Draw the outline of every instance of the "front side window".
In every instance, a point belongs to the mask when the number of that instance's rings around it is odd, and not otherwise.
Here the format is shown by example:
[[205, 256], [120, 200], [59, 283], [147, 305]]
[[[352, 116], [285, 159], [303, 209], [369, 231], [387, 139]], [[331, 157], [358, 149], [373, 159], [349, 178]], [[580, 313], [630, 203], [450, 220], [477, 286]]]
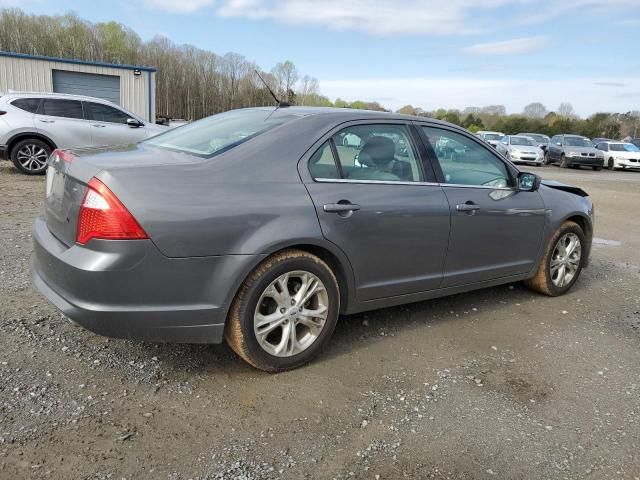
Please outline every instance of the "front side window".
[[337, 152], [342, 174], [345, 179], [399, 182], [419, 182], [424, 180], [418, 157], [412, 145], [408, 129], [405, 125], [385, 124], [357, 125], [343, 129], [332, 137]]
[[506, 164], [499, 159], [482, 145], [470, 138], [460, 133], [434, 127], [422, 126], [423, 130], [430, 144], [434, 151], [443, 173], [445, 182], [449, 184], [483, 186], [501, 188], [513, 186]]
[[11, 102], [11, 106], [12, 105], [22, 110], [26, 111], [30, 113], [36, 113], [37, 110], [40, 104], [41, 98], [22, 98]]
[[131, 117], [120, 110], [106, 105], [90, 102], [84, 102], [86, 118], [89, 120], [112, 123], [126, 124], [127, 120]]
[[68, 118], [81, 119], [83, 118], [82, 103], [76, 100], [54, 99], [44, 99], [42, 106], [42, 114], [52, 116]]

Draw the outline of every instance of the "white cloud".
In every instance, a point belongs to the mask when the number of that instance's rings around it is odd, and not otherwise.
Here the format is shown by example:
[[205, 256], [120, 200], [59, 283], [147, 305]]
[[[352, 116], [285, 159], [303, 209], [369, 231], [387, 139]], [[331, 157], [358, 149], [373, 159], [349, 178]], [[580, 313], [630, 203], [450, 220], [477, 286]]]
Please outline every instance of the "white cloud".
[[[463, 109], [469, 106], [480, 106], [494, 104], [504, 104], [510, 113], [520, 113], [525, 105], [534, 101], [540, 101], [551, 110], [556, 109], [561, 102], [570, 101], [578, 114], [586, 116], [599, 111], [612, 111], [625, 112], [630, 109], [629, 99], [640, 92], [640, 81], [639, 77], [563, 79], [543, 80], [485, 78], [477, 79], [459, 76], [444, 78], [395, 78], [363, 80], [320, 80], [320, 88], [323, 93], [333, 100], [338, 97], [351, 101], [356, 100], [377, 101], [388, 108], [397, 109], [404, 105], [409, 104], [431, 110], [441, 107]], [[605, 90], [597, 83], [610, 83], [623, 84], [626, 86]]]
[[187, 14], [195, 12], [205, 7], [211, 6], [214, 0], [144, 0], [145, 5], [150, 9], [166, 11], [166, 12]]
[[549, 43], [549, 39], [544, 36], [536, 36], [534, 37], [520, 38], [511, 40], [476, 44], [462, 49], [466, 53], [477, 55], [504, 55], [522, 53], [527, 53], [545, 48]]
[[338, 30], [355, 30], [377, 35], [409, 34], [426, 36], [433, 35], [458, 35], [493, 31], [500, 26], [496, 21], [498, 7], [508, 7], [500, 12], [501, 19], [507, 13], [506, 21], [515, 24], [529, 24], [547, 22], [552, 18], [565, 14], [570, 11], [581, 12], [595, 11], [618, 12], [627, 12], [640, 6], [640, 0], [321, 0], [221, 0], [218, 14], [224, 17], [237, 17], [258, 20], [267, 19], [279, 22], [298, 25], [311, 24]]
[[484, 30], [481, 22], [473, 21], [471, 13], [478, 10], [487, 10], [519, 0], [486, 0], [482, 2], [471, 0], [449, 0], [445, 2], [435, 2], [431, 0], [323, 0], [225, 0], [218, 12], [221, 16], [257, 19], [268, 19], [293, 24], [313, 24], [340, 30], [355, 30], [380, 35], [402, 34], [425, 35], [439, 35], [475, 33]]

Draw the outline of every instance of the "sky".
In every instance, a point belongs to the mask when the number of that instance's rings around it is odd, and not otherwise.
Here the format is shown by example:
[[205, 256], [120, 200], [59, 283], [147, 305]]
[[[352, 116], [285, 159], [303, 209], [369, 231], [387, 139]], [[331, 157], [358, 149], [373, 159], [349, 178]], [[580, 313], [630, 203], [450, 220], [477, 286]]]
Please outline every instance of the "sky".
[[376, 101], [393, 110], [409, 103], [427, 110], [498, 104], [505, 105], [509, 113], [519, 113], [527, 103], [541, 102], [550, 110], [556, 110], [560, 102], [570, 102], [579, 115], [586, 116], [599, 111], [622, 112], [640, 109], [640, 0], [239, 0], [0, 0], [0, 6], [17, 6], [31, 14], [62, 14], [71, 11], [92, 22], [115, 20], [132, 28], [146, 41], [161, 34], [178, 43], [186, 43], [221, 54], [231, 51], [243, 55], [267, 71], [279, 61], [292, 60], [301, 75], [307, 74], [318, 79], [322, 93], [332, 99]]

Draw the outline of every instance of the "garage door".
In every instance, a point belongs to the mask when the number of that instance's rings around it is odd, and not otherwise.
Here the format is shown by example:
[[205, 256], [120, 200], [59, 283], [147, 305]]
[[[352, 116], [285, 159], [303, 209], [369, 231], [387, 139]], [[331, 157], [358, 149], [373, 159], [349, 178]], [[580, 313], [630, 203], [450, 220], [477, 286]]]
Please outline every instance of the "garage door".
[[112, 102], [118, 104], [120, 103], [120, 77], [116, 76], [84, 73], [59, 70], [53, 70], [53, 92], [60, 93], [91, 96], [104, 99]]

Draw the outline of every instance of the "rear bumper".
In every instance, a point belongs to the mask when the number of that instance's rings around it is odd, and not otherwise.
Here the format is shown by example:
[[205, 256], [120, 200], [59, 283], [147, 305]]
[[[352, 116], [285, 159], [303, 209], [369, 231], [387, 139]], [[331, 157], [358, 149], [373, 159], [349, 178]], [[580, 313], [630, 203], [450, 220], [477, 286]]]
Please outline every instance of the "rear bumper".
[[8, 160], [8, 146], [6, 145], [0, 145], [0, 159], [4, 160]]
[[261, 257], [250, 255], [236, 255], [174, 259], [163, 256], [150, 240], [116, 241], [91, 241], [85, 246], [66, 246], [56, 239], [49, 231], [43, 219], [37, 218], [34, 231], [34, 253], [32, 268], [34, 285], [44, 296], [74, 322], [97, 334], [113, 337], [157, 342], [218, 343], [222, 341], [227, 311], [238, 286]]
[[571, 157], [567, 156], [566, 158], [569, 164], [572, 165], [596, 166], [604, 166], [604, 159], [596, 157], [589, 157], [575, 156]]

